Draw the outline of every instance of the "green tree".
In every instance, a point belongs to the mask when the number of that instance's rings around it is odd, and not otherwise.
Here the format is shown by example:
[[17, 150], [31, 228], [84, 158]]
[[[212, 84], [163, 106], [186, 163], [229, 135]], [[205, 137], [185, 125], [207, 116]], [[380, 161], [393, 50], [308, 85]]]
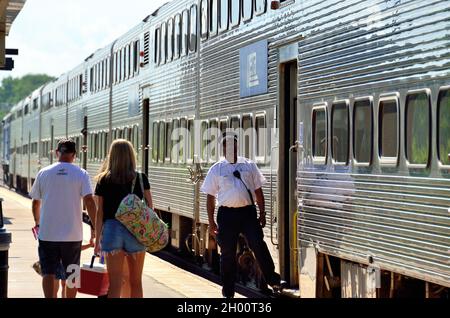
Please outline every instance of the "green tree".
[[9, 108], [18, 102], [26, 97], [42, 85], [51, 81], [55, 79], [50, 76], [43, 74], [29, 74], [20, 78], [16, 78], [10, 77], [4, 78], [1, 84], [0, 89], [0, 104], [3, 105], [2, 110], [5, 108]]

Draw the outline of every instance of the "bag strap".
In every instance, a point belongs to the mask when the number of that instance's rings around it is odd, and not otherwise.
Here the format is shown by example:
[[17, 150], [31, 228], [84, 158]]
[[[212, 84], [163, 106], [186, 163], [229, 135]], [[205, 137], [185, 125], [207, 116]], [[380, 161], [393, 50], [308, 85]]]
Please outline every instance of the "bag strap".
[[249, 195], [252, 205], [254, 206], [255, 204], [252, 193], [251, 192], [243, 180], [239, 171], [237, 169], [233, 174], [236, 178], [240, 180], [246, 189]]
[[144, 191], [145, 191], [144, 188], [143, 182], [142, 173], [138, 173], [141, 190], [143, 198], [144, 203], [147, 207], [148, 205], [148, 204], [145, 198]]
[[138, 177], [137, 175], [136, 178], [134, 178], [132, 183], [131, 194], [135, 193], [134, 192], [136, 181], [136, 180]]

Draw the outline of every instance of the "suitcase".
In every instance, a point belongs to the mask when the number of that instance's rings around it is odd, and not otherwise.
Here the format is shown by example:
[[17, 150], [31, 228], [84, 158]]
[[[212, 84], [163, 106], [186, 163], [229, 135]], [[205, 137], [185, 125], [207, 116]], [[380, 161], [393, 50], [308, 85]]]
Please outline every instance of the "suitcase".
[[105, 264], [98, 263], [94, 263], [96, 256], [94, 255], [92, 259], [90, 264], [83, 264], [80, 273], [80, 288], [78, 288], [78, 292], [81, 293], [96, 296], [104, 296], [108, 294], [109, 286], [109, 278]]

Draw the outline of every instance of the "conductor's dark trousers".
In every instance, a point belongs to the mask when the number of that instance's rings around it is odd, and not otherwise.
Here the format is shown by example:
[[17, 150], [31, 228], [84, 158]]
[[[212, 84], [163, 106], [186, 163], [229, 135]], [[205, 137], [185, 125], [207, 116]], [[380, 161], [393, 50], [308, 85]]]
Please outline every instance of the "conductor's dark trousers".
[[248, 207], [237, 208], [219, 207], [217, 219], [218, 225], [218, 234], [217, 238], [221, 251], [221, 275], [223, 287], [222, 294], [226, 297], [234, 297], [235, 286], [237, 265], [236, 252], [239, 235], [241, 233], [246, 236], [249, 246], [253, 252], [267, 282], [271, 285], [279, 283], [280, 279], [279, 275], [275, 271], [275, 266], [267, 246], [264, 240], [263, 232], [257, 216], [256, 206], [246, 206]]

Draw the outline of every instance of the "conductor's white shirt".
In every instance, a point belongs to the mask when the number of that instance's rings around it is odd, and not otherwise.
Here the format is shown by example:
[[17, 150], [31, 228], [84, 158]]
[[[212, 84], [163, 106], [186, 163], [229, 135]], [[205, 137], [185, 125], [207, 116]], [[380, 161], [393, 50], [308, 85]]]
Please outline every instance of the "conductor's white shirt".
[[232, 164], [225, 159], [217, 163], [211, 167], [205, 179], [201, 188], [202, 192], [216, 197], [219, 206], [238, 208], [251, 205], [250, 195], [241, 181], [232, 174], [236, 171], [239, 171], [243, 181], [252, 194], [255, 202], [256, 200], [255, 191], [263, 186], [267, 181], [255, 163], [243, 157], [238, 157], [237, 163]]

